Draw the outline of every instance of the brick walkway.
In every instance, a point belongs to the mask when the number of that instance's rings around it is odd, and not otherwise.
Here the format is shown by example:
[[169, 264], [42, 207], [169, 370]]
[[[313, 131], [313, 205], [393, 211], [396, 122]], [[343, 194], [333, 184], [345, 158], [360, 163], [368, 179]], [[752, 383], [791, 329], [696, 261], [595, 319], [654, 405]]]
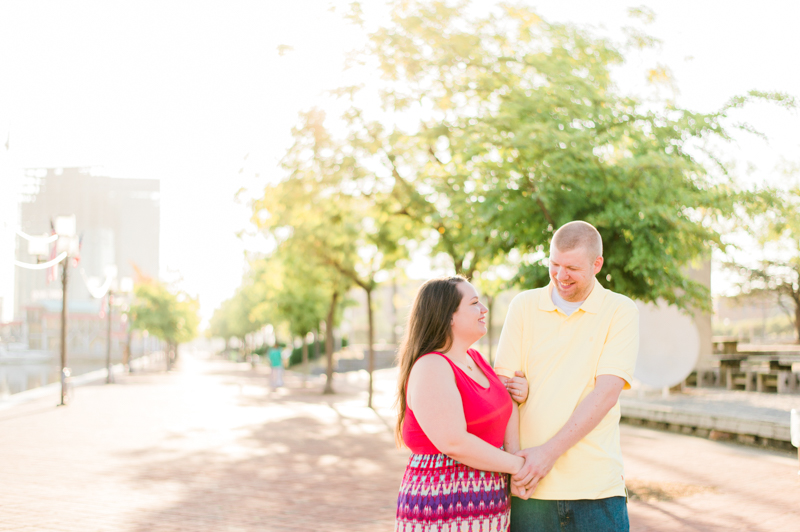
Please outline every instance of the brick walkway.
[[633, 531], [698, 531], [797, 532], [800, 528], [800, 477], [797, 473], [800, 467], [796, 454], [765, 450], [670, 433], [622, 425], [622, 447], [628, 486], [635, 498], [628, 507]]
[[[397, 490], [407, 454], [395, 449], [392, 436], [384, 421], [366, 407], [361, 392], [351, 392], [323, 398], [316, 387], [303, 390], [296, 378], [289, 377], [289, 388], [270, 396], [265, 369], [252, 373], [248, 365], [197, 360], [185, 356], [180, 370], [170, 374], [136, 374], [118, 379], [118, 385], [76, 388], [74, 402], [66, 408], [54, 408], [55, 398], [43, 399], [0, 412], [0, 530], [29, 531], [165, 531], [303, 531], [323, 529], [334, 531], [392, 530]], [[352, 387], [343, 382], [339, 387], [346, 391]]]
[[[66, 408], [54, 408], [55, 396], [0, 410], [0, 530], [29, 531], [195, 531], [392, 531], [396, 493], [408, 453], [394, 448], [390, 416], [394, 376], [391, 370], [377, 372], [377, 412], [365, 408], [363, 381], [357, 373], [339, 377], [337, 396], [320, 396], [318, 379], [303, 390], [297, 376], [289, 376], [288, 387], [270, 395], [264, 367], [252, 372], [247, 365], [184, 356], [180, 369], [171, 373], [143, 373], [120, 377], [117, 384], [76, 388], [74, 402]], [[693, 530], [800, 531], [800, 481], [796, 456], [627, 426], [622, 427], [628, 482], [638, 498], [629, 505], [633, 530]]]

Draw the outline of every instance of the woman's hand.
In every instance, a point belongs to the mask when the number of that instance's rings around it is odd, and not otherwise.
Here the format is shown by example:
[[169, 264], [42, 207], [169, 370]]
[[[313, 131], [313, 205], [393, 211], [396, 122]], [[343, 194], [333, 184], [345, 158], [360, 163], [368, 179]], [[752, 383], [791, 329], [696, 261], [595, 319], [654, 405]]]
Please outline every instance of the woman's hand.
[[519, 486], [513, 482], [511, 482], [511, 494], [514, 496], [523, 500], [527, 500], [533, 492], [531, 491]]
[[516, 403], [520, 404], [526, 401], [529, 391], [527, 379], [522, 371], [515, 371], [515, 377], [509, 379], [505, 379], [505, 386], [512, 398]]
[[[514, 477], [518, 476], [526, 464], [524, 460], [520, 465], [520, 469], [519, 469], [509, 477], [509, 481], [511, 488], [511, 494], [521, 499], [526, 500], [529, 498], [533, 491], [534, 490], [527, 489], [524, 485], [514, 482]], [[520, 457], [520, 455], [515, 453], [516, 457]]]

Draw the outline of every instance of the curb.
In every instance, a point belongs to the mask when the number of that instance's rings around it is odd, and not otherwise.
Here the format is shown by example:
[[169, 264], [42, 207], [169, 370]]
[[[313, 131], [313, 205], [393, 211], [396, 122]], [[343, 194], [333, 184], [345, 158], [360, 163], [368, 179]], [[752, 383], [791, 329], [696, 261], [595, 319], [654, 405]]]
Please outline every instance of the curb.
[[[4, 410], [22, 404], [42, 398], [60, 394], [60, 382], [56, 382], [0, 398], [0, 410]], [[73, 388], [93, 383], [106, 379], [108, 372], [106, 368], [97, 370], [72, 377], [70, 377], [70, 384]], [[135, 369], [141, 369], [145, 364], [145, 358], [148, 364], [153, 362], [152, 358], [157, 355], [161, 356], [161, 352], [155, 352], [142, 357], [136, 358], [132, 362]], [[118, 375], [128, 372], [122, 363], [112, 365], [111, 370], [113, 375]]]
[[621, 402], [621, 412], [622, 422], [634, 425], [639, 425], [718, 440], [735, 440], [741, 443], [784, 449], [792, 449], [789, 418], [789, 412], [786, 413], [786, 424], [749, 418], [714, 415], [713, 414], [683, 411], [669, 406], [649, 404], [629, 400]]

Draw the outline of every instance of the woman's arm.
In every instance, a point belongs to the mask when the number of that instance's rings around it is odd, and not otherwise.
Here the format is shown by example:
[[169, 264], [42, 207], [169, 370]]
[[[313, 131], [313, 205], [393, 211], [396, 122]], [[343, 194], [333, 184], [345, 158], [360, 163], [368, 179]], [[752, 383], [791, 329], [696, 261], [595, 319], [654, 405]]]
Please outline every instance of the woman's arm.
[[468, 432], [460, 394], [456, 385], [453, 371], [448, 362], [440, 356], [425, 356], [416, 362], [409, 376], [407, 395], [407, 405], [413, 412], [420, 426], [428, 438], [441, 452], [454, 459], [476, 469], [514, 474], [524, 465], [524, 459], [499, 449]]
[[506, 430], [504, 440], [504, 449], [505, 451], [513, 454], [520, 450], [519, 433], [519, 412], [517, 404], [512, 401], [512, 407], [513, 409]]
[[[517, 404], [512, 402], [513, 406], [513, 410], [507, 426], [504, 441], [504, 450], [511, 453], [515, 453], [520, 450], [519, 433], [519, 410]], [[511, 491], [512, 495], [525, 500], [529, 498], [533, 492], [511, 481]]]

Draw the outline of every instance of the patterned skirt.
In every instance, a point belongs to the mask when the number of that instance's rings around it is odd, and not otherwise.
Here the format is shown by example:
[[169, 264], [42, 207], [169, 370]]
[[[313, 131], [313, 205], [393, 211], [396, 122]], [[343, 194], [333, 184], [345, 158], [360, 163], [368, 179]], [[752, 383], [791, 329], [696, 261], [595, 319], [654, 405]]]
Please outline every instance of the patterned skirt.
[[508, 475], [502, 473], [481, 471], [462, 464], [442, 454], [411, 454], [399, 492], [395, 532], [506, 532], [509, 526], [510, 514], [510, 502], [508, 490]]

